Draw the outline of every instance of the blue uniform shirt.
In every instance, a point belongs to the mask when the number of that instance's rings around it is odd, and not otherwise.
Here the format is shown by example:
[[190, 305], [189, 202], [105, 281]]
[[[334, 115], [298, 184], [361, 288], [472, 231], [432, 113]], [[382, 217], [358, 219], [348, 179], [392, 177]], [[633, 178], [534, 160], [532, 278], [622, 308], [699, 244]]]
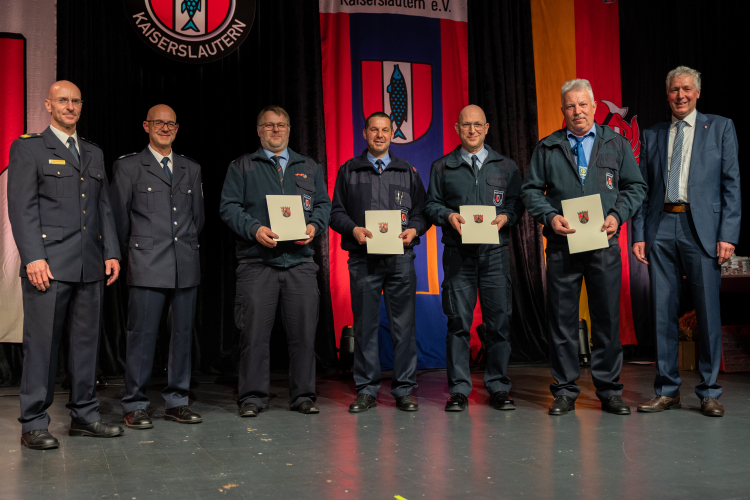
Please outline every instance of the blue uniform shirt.
[[285, 172], [285, 169], [288, 162], [289, 156], [288, 149], [283, 150], [281, 153], [277, 154], [270, 151], [264, 148], [263, 150], [267, 156], [272, 162], [272, 156], [280, 156], [279, 163], [282, 169], [282, 176]]
[[[381, 158], [380, 159], [383, 163], [383, 170], [385, 170], [391, 161], [390, 154], [388, 153]], [[375, 164], [378, 159], [374, 156], [368, 150], [367, 155], [368, 160], [372, 163], [374, 168], [376, 172], [378, 171], [377, 167]]]
[[[480, 170], [489, 153], [487, 149], [484, 146], [481, 150], [476, 153], [477, 159], [477, 166], [478, 170]], [[472, 163], [472, 159], [471, 158], [472, 154], [465, 150], [466, 149], [461, 148], [460, 153], [464, 161], [466, 161], [471, 167]]]

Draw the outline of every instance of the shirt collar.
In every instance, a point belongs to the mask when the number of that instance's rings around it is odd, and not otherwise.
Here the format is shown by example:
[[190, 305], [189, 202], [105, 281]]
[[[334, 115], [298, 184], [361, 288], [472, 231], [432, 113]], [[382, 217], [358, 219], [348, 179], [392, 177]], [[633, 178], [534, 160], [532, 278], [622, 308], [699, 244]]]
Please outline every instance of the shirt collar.
[[[597, 132], [597, 130], [596, 123], [594, 123], [591, 129], [583, 137], [584, 139], [591, 136], [591, 137], [596, 138]], [[577, 136], [571, 131], [566, 127], [567, 136], [570, 140], [571, 139], [577, 140]]]
[[[162, 160], [165, 156], [164, 156], [159, 153], [152, 147], [150, 143], [149, 143], [148, 147], [151, 152], [154, 156], [156, 158], [157, 162], [161, 164]], [[174, 165], [173, 158], [173, 149], [170, 149], [170, 153], [167, 157], [169, 160], [168, 164], [171, 170], [173, 163]]]
[[[387, 153], [380, 159], [383, 163], [385, 168], [386, 167], [391, 163], [390, 153]], [[373, 167], [378, 159], [368, 151], [367, 152], [367, 158], [373, 165]]]
[[69, 137], [73, 137], [77, 148], [80, 154], [80, 146], [77, 131], [76, 131], [70, 136], [64, 131], [60, 130], [53, 126], [49, 126], [51, 130], [65, 146], [67, 149], [68, 145], [67, 141]]
[[[480, 164], [484, 165], [483, 164], [489, 154], [487, 148], [483, 146], [481, 150], [475, 153]], [[471, 161], [472, 153], [467, 152], [462, 146], [460, 149], [460, 153], [463, 159], [470, 165], [472, 164], [472, 159]]]
[[[695, 108], [684, 120], [690, 127], [694, 127], [697, 117], [697, 108]], [[672, 124], [674, 124], [679, 121], [681, 120], [673, 115], [672, 116]]]
[[284, 149], [281, 153], [274, 153], [267, 149], [263, 148], [264, 153], [265, 153], [269, 160], [271, 160], [273, 156], [278, 156], [287, 161], [288, 163], [289, 157], [288, 148]]

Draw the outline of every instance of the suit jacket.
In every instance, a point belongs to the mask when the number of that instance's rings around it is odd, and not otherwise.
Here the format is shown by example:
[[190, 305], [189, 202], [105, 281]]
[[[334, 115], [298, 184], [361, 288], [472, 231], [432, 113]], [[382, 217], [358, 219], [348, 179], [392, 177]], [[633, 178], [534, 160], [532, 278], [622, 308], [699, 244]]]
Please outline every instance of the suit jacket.
[[[741, 213], [740, 173], [738, 161], [738, 144], [735, 130], [732, 120], [714, 115], [704, 115], [698, 111], [689, 171], [688, 193], [692, 217], [700, 243], [710, 256], [716, 257], [716, 242], [721, 241], [736, 244], [739, 237]], [[633, 219], [633, 242], [646, 242], [645, 249], [647, 255], [655, 239], [666, 194], [668, 178], [668, 143], [670, 122], [662, 122], [643, 132], [639, 167], [648, 185], [647, 196]]]
[[45, 258], [55, 280], [73, 282], [94, 282], [105, 278], [105, 260], [121, 258], [107, 189], [108, 185], [101, 148], [78, 136], [80, 163], [48, 127], [43, 133], [23, 136], [12, 143], [8, 171], [8, 206], [12, 232], [21, 257], [20, 277], [26, 277], [26, 264]]
[[200, 165], [184, 156], [173, 154], [172, 182], [147, 146], [142, 152], [122, 157], [113, 164], [113, 180], [110, 189], [118, 236], [123, 247], [123, 255], [128, 255], [127, 279], [130, 286], [168, 288], [183, 288], [197, 286], [200, 282], [200, 266], [198, 237], [204, 224], [204, 208], [202, 194], [202, 182]]

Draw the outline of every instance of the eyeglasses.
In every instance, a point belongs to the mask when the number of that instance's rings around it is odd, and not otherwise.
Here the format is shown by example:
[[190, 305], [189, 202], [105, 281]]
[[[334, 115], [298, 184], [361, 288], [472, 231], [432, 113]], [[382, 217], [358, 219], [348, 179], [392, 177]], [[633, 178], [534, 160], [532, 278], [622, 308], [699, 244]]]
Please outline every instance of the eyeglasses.
[[[67, 106], [69, 102], [71, 102], [70, 98], [64, 97], [60, 97], [52, 100], [63, 106]], [[74, 107], [80, 107], [83, 103], [82, 99], [75, 98], [71, 100]]]
[[481, 129], [485, 127], [486, 123], [460, 123], [460, 128], [464, 130], [469, 130], [472, 128], [477, 129]]
[[166, 123], [166, 125], [169, 131], [174, 130], [180, 126], [175, 122], [171, 121], [169, 122], [165, 122], [161, 120], [147, 120], [147, 122], [152, 123], [154, 127], [158, 130], [163, 128]]
[[267, 131], [271, 131], [275, 128], [278, 128], [279, 131], [286, 131], [289, 127], [288, 123], [283, 122], [277, 123], [268, 122], [266, 123], [260, 124], [259, 127], [262, 128]]

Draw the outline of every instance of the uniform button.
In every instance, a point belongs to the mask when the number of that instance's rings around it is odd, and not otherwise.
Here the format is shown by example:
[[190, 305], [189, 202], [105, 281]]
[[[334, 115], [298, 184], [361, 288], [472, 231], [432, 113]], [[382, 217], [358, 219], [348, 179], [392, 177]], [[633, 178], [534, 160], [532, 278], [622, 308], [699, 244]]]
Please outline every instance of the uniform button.
[[177, 224], [176, 220], [174, 223], [175, 227]]
[[81, 181], [84, 181], [84, 179], [85, 178], [81, 177]]
[[148, 187], [148, 191], [151, 191], [153, 189], [150, 187]]
[[176, 207], [173, 207], [173, 210], [176, 211], [177, 210]]
[[139, 246], [136, 242], [135, 247], [137, 248]]
[[46, 234], [43, 234], [42, 237], [45, 238], [46, 238]]
[[176, 241], [178, 241], [178, 238], [176, 237], [173, 239]]
[[188, 190], [188, 194], [191, 194], [191, 190]]
[[82, 194], [82, 198], [85, 198], [87, 196], [84, 194]]
[[86, 228], [84, 225], [83, 230], [86, 230]]
[[83, 214], [86, 215], [86, 211], [84, 209]]
[[99, 174], [96, 175], [98, 176], [96, 177], [101, 178], [101, 175]]
[[61, 175], [61, 172], [59, 171], [56, 173], [59, 175]]

